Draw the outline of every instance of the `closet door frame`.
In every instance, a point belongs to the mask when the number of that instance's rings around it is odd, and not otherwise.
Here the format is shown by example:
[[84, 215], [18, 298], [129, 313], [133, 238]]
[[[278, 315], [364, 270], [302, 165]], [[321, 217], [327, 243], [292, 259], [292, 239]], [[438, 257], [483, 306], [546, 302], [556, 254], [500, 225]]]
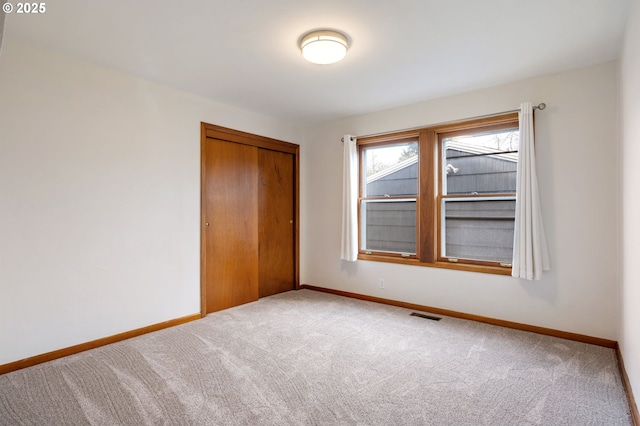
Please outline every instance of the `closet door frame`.
[[299, 174], [300, 164], [299, 153], [300, 149], [299, 145], [241, 131], [201, 122], [201, 188], [200, 241], [200, 265], [201, 317], [207, 316], [206, 295], [206, 279], [207, 275], [206, 266], [206, 235], [205, 200], [206, 177], [205, 162], [205, 145], [208, 139], [215, 139], [242, 144], [285, 153], [292, 154], [294, 163], [294, 281], [295, 289], [300, 289], [299, 276], [299, 234], [300, 230], [299, 219]]

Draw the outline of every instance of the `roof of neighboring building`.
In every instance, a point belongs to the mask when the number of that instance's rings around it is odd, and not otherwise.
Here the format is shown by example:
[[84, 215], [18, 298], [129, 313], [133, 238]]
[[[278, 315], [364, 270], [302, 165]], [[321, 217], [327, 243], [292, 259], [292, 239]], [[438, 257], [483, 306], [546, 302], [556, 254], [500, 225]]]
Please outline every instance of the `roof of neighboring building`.
[[[467, 143], [457, 140], [448, 140], [447, 143], [447, 149], [451, 149], [466, 152], [473, 154], [490, 154], [496, 151], [496, 148], [485, 147], [475, 144], [471, 144]], [[518, 157], [518, 153], [516, 152], [514, 153], [504, 153], [499, 154], [487, 155], [489, 157], [512, 162], [517, 162]]]
[[396, 164], [388, 168], [376, 173], [372, 175], [367, 178], [367, 184], [375, 181], [394, 173], [407, 167], [418, 162], [418, 156], [416, 155], [411, 157]]
[[[494, 158], [504, 161], [517, 162], [518, 157], [518, 153], [507, 153], [491, 154], [496, 151], [495, 148], [485, 147], [475, 144], [471, 144], [455, 140], [447, 141], [447, 149], [450, 149], [465, 152], [472, 154], [487, 154], [487, 157]], [[417, 155], [400, 162], [392, 166], [372, 175], [367, 178], [367, 184], [376, 181], [403, 169], [418, 162], [418, 157]]]

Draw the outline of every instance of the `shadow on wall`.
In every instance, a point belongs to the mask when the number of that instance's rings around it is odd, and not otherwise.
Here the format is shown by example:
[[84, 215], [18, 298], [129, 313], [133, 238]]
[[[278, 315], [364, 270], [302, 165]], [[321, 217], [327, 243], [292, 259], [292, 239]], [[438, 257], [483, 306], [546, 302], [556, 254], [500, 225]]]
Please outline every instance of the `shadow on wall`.
[[547, 302], [551, 305], [555, 305], [558, 298], [558, 294], [557, 275], [554, 269], [550, 271], [545, 271], [543, 275], [543, 279], [538, 281], [530, 281], [523, 279], [518, 279], [520, 285], [531, 298], [543, 300]]
[[358, 266], [358, 262], [353, 262], [342, 260], [341, 261], [341, 271], [346, 272], [348, 277], [355, 277], [357, 274]]
[[4, 31], [5, 15], [6, 15], [4, 11], [0, 11], [0, 57], [2, 53], [2, 44]]

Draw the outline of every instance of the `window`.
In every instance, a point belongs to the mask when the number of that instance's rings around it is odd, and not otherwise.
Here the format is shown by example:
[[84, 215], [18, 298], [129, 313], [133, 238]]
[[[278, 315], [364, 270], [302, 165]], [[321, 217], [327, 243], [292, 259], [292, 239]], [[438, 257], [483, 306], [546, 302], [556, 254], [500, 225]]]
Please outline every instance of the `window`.
[[407, 141], [363, 148], [362, 153], [362, 170], [363, 174], [362, 193], [360, 208], [361, 216], [361, 246], [365, 252], [379, 251], [389, 253], [404, 254], [406, 258], [416, 254], [416, 219], [418, 187], [418, 159], [417, 155], [418, 143], [417, 137]]
[[514, 232], [517, 160], [519, 143], [517, 113], [488, 118], [438, 126], [408, 132], [358, 139], [361, 162], [359, 209], [360, 257], [365, 259], [407, 263], [506, 274], [510, 273]]

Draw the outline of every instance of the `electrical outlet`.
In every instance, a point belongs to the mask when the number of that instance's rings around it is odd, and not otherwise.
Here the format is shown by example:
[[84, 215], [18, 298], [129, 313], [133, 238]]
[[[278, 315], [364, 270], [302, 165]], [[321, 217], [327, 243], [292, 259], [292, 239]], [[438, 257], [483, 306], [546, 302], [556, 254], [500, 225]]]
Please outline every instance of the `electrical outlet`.
[[380, 278], [379, 281], [379, 288], [383, 289], [384, 287], [385, 289], [385, 284], [384, 279]]

